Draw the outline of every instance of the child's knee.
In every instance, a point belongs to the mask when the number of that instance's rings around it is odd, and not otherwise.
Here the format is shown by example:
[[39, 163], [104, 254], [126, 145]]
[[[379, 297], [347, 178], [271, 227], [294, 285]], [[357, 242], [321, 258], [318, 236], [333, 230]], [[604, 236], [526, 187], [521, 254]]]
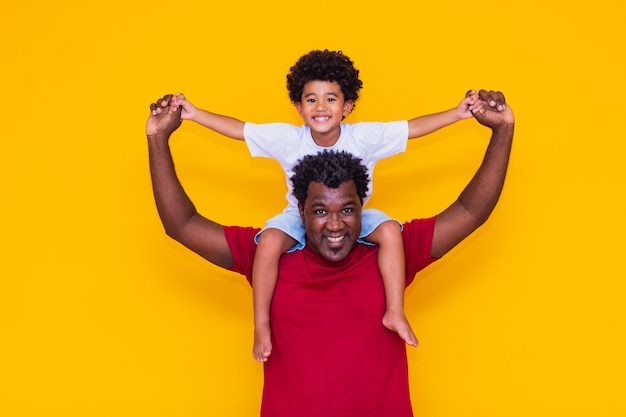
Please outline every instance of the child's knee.
[[401, 227], [399, 223], [395, 220], [387, 220], [383, 222], [377, 227], [384, 231], [396, 233], [401, 231]]
[[374, 231], [371, 235], [380, 239], [391, 238], [396, 238], [400, 236], [401, 228], [397, 221], [393, 220], [388, 220], [381, 223]]
[[376, 244], [381, 245], [387, 242], [394, 242], [401, 241], [402, 238], [401, 233], [401, 228], [398, 222], [394, 220], [388, 220], [379, 224], [373, 232], [368, 235], [365, 239]]
[[282, 253], [286, 251], [293, 246], [297, 242], [292, 237], [282, 231], [278, 229], [272, 228], [268, 228], [261, 233], [258, 240], [258, 244], [267, 247], [271, 246]]

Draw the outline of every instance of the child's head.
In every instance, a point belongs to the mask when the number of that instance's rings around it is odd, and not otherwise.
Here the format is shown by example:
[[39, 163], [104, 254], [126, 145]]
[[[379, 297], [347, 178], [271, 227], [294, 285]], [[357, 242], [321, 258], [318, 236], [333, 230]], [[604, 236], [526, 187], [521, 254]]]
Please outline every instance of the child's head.
[[294, 103], [300, 103], [302, 99], [302, 95], [304, 87], [307, 82], [316, 80], [323, 81], [337, 82], [341, 88], [345, 100], [355, 102], [358, 98], [358, 93], [362, 86], [362, 81], [358, 78], [359, 72], [354, 66], [353, 62], [345, 55], [340, 51], [318, 50], [314, 50], [303, 56], [290, 68], [290, 72], [287, 75], [287, 86], [289, 93], [290, 100]]

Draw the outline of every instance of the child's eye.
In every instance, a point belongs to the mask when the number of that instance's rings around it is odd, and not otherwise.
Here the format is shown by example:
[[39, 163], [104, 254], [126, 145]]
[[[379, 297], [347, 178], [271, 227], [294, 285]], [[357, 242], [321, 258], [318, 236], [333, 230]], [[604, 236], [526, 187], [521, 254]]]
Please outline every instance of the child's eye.
[[315, 103], [316, 100], [312, 98], [308, 99], [307, 98], [307, 102], [311, 103]]
[[328, 98], [327, 101], [329, 102], [333, 102], [337, 100], [334, 98]]

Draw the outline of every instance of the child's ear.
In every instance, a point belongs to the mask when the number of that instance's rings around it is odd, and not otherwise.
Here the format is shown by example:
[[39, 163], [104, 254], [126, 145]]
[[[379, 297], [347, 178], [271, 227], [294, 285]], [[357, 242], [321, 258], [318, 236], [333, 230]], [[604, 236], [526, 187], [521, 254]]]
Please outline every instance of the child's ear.
[[294, 105], [299, 114], [302, 115], [302, 103], [300, 102], [295, 102]]
[[352, 100], [346, 100], [343, 107], [343, 115], [344, 117], [350, 114], [354, 106], [354, 101]]

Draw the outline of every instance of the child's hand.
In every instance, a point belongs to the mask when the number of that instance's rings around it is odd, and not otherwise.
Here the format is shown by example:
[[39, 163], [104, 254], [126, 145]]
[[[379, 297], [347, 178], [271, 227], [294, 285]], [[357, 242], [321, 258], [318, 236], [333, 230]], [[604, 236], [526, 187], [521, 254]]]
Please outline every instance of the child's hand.
[[178, 107], [182, 107], [182, 111], [181, 118], [184, 120], [193, 120], [196, 115], [196, 109], [193, 104], [186, 100], [185, 96], [181, 93], [176, 93], [171, 102], [174, 111], [178, 109]]
[[484, 103], [480, 99], [480, 98], [475, 90], [469, 90], [466, 94], [466, 96], [461, 102], [457, 108], [458, 113], [460, 118], [463, 119], [471, 118], [474, 113], [484, 113]]

